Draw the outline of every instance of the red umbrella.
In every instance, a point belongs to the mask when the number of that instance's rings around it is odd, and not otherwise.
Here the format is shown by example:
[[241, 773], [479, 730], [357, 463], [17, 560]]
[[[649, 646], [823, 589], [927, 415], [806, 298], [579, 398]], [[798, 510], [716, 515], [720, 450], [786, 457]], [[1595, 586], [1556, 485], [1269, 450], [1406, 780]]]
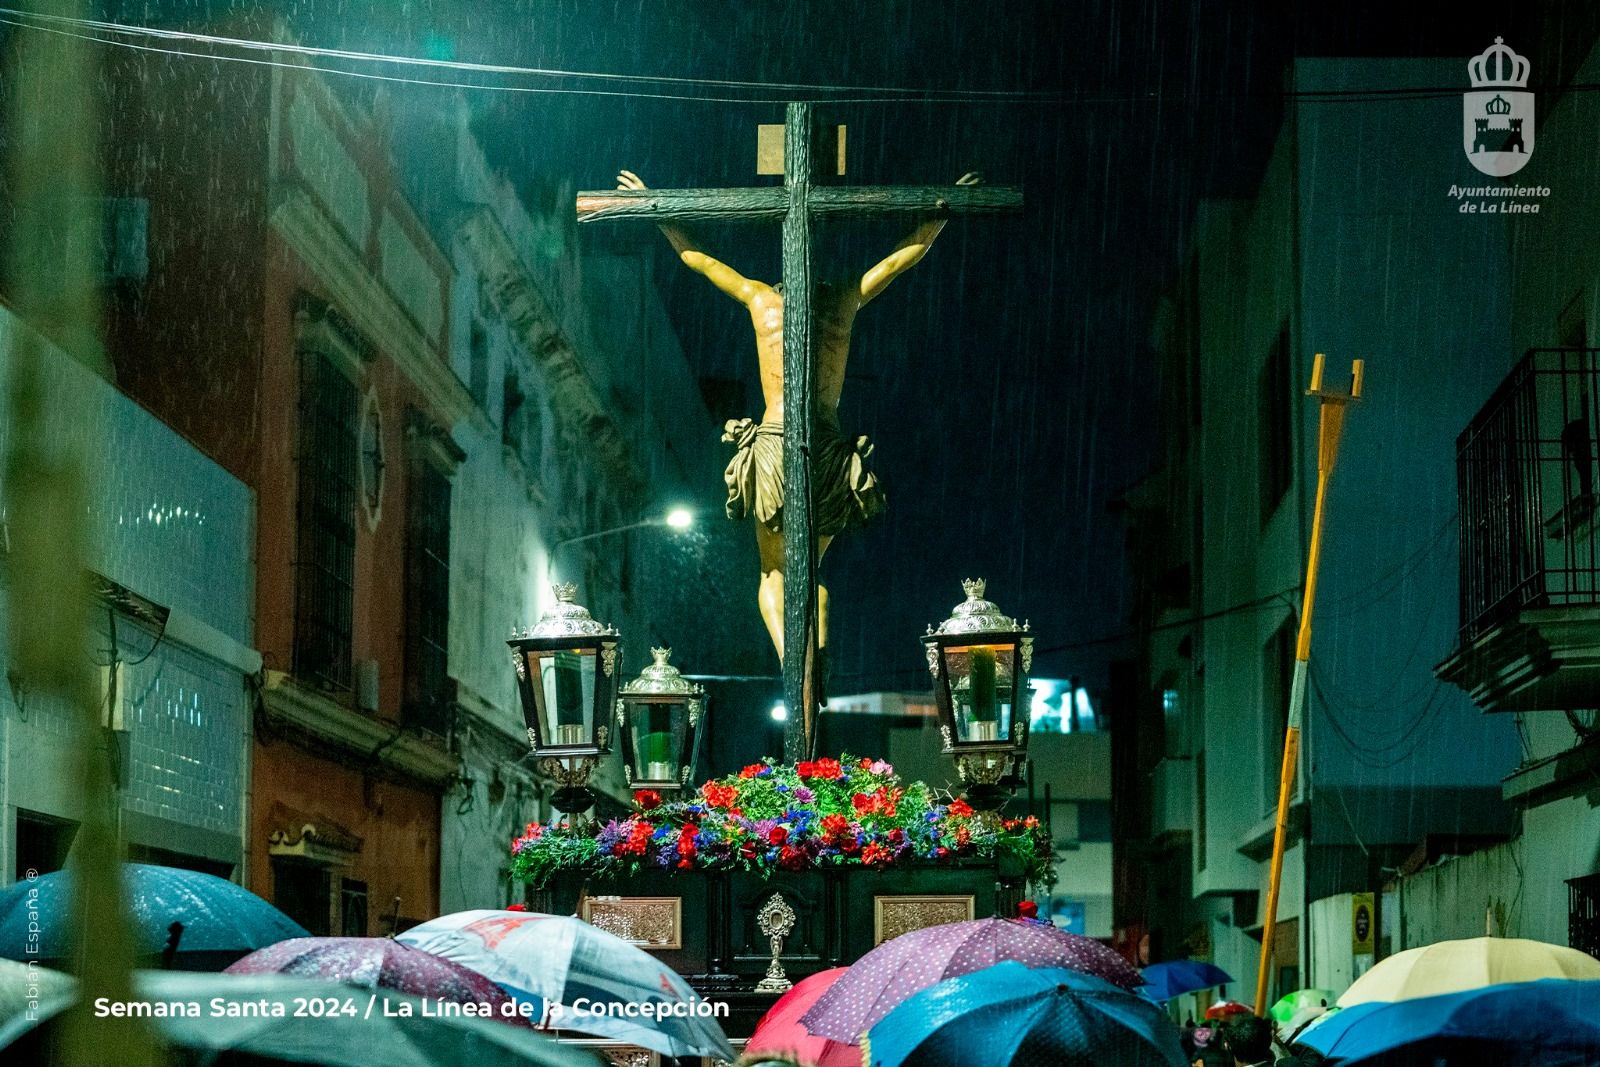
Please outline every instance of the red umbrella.
[[860, 1067], [861, 1048], [810, 1034], [800, 1022], [800, 1018], [833, 984], [848, 968], [839, 967], [817, 973], [803, 979], [777, 1001], [758, 1023], [744, 1050], [746, 1056], [765, 1054], [786, 1056], [810, 1067]]
[[1243, 1014], [1252, 1014], [1251, 1008], [1239, 1002], [1228, 1000], [1224, 1000], [1211, 1005], [1205, 1012], [1205, 1020], [1217, 1020]]
[[945, 979], [976, 972], [1007, 959], [1035, 968], [1058, 967], [1089, 974], [1131, 991], [1141, 984], [1140, 974], [1119, 955], [1094, 939], [1068, 933], [1037, 921], [990, 918], [932, 926], [901, 935], [874, 948], [848, 969], [849, 973], [834, 984], [801, 1019], [810, 1033], [840, 1041], [856, 1040], [906, 998]]
[[227, 967], [224, 974], [282, 974], [336, 981], [367, 989], [383, 988], [434, 1000], [489, 1005], [496, 1020], [527, 1027], [533, 1023], [509, 1007], [515, 1003], [506, 991], [486, 977], [458, 964], [388, 938], [310, 937], [283, 941], [254, 952]]

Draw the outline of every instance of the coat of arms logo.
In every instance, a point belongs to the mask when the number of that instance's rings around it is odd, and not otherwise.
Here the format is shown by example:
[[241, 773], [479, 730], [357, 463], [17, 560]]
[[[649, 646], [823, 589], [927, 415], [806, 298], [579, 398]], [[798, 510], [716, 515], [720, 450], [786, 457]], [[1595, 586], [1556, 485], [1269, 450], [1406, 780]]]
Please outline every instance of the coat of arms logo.
[[1507, 177], [1525, 167], [1534, 149], [1534, 93], [1526, 90], [1531, 64], [1496, 37], [1495, 43], [1468, 63], [1473, 89], [1463, 94], [1463, 142], [1467, 158], [1477, 170], [1494, 177]]

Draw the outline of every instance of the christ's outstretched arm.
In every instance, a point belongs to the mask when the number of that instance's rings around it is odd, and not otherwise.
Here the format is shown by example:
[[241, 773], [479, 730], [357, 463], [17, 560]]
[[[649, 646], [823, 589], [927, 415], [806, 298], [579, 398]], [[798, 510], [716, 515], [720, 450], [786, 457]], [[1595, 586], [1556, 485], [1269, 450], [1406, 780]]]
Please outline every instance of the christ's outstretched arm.
[[[659, 228], [686, 266], [704, 276], [721, 291], [746, 306], [755, 295], [770, 288], [764, 284], [745, 277], [732, 268], [701, 251], [678, 226], [663, 223]], [[622, 169], [617, 178], [619, 189], [642, 191], [649, 188], [636, 174]]]
[[[920, 261], [926, 254], [946, 223], [944, 218], [926, 221], [899, 244], [891, 254], [867, 271], [860, 280], [859, 289], [860, 300], [863, 305], [878, 295], [897, 277]], [[973, 171], [959, 178], [956, 185], [975, 185], [981, 183], [981, 176]]]

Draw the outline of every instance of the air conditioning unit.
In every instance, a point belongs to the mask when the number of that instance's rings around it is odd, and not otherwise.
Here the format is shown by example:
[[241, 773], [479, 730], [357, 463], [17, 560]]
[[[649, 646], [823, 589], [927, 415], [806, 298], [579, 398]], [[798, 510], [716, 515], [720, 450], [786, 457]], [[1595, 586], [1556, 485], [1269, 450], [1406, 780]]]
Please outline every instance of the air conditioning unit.
[[371, 659], [362, 659], [355, 662], [356, 700], [360, 710], [371, 713], [377, 713], [380, 704], [379, 687], [380, 678], [378, 661]]

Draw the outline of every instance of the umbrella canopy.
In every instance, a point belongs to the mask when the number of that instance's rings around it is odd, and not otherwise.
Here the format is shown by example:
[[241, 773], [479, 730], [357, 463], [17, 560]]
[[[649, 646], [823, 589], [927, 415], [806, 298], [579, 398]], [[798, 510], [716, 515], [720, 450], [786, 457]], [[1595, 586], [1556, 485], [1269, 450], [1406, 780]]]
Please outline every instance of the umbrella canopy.
[[744, 1049], [744, 1057], [785, 1056], [816, 1067], [861, 1067], [860, 1047], [809, 1034], [799, 1020], [848, 968], [839, 967], [816, 973], [803, 979], [777, 1001], [760, 1020]]
[[1283, 996], [1271, 1008], [1269, 1014], [1277, 1023], [1281, 1034], [1293, 1035], [1308, 1023], [1326, 1013], [1336, 1003], [1336, 995], [1331, 989], [1309, 988], [1296, 991]]
[[1031, 969], [1017, 962], [1003, 962], [972, 974], [946, 980], [907, 999], [871, 1029], [865, 1045], [869, 1067], [954, 1067], [1050, 1064], [1054, 1067], [1184, 1067], [1185, 1061], [1175, 1025], [1152, 1002], [1089, 975], [1056, 968]]
[[1532, 940], [1483, 937], [1445, 941], [1400, 952], [1381, 961], [1353, 983], [1338, 1000], [1339, 1007], [1348, 1007], [1372, 1001], [1394, 1001], [1459, 992], [1491, 985], [1547, 979], [1600, 979], [1600, 961], [1578, 950]]
[[370, 990], [382, 988], [428, 999], [491, 1005], [496, 1019], [526, 1027], [544, 1014], [542, 1002], [527, 1012], [516, 1011], [512, 997], [487, 977], [451, 961], [388, 938], [325, 937], [290, 939], [257, 951], [227, 967], [225, 974], [277, 974], [336, 981]]
[[1142, 972], [1144, 986], [1140, 991], [1155, 1001], [1165, 1001], [1190, 992], [1228, 984], [1234, 981], [1231, 975], [1215, 965], [1205, 961], [1187, 960], [1175, 960], [1147, 966]]
[[1213, 1021], [1225, 1019], [1238, 1015], [1251, 1014], [1251, 1008], [1237, 1001], [1225, 1000], [1213, 1004], [1205, 1010], [1204, 1019]]
[[36, 1024], [27, 1017], [29, 1005], [37, 1005], [36, 1011], [47, 1016], [63, 1007], [75, 997], [76, 981], [70, 975], [35, 965], [0, 958], [0, 1049]]
[[1301, 1035], [1299, 1044], [1315, 1049], [1340, 1067], [1382, 1063], [1385, 1067], [1432, 1067], [1436, 1062], [1553, 1067], [1580, 1067], [1600, 1062], [1600, 981], [1547, 980], [1497, 985], [1462, 992], [1385, 1003], [1370, 1001], [1326, 1015]]
[[[123, 893], [131, 915], [138, 953], [147, 957], [161, 954], [173, 936], [172, 923], [181, 923], [176, 958], [178, 966], [220, 966], [251, 951], [290, 938], [307, 936], [307, 931], [263, 899], [230, 881], [200, 872], [162, 866], [130, 863], [122, 866]], [[73, 874], [60, 870], [0, 891], [0, 956], [13, 959], [61, 960], [68, 957], [73, 917]]]
[[902, 935], [875, 947], [849, 968], [801, 1019], [811, 1033], [847, 1043], [854, 1042], [907, 997], [942, 980], [968, 974], [1009, 959], [1033, 967], [1061, 968], [1089, 974], [1131, 991], [1142, 984], [1138, 972], [1118, 954], [1093, 939], [1067, 933], [1047, 924], [994, 918], [931, 926]]
[[[166, 1009], [147, 1020], [165, 1044], [203, 1052], [238, 1052], [266, 1058], [337, 1067], [456, 1067], [461, 1064], [511, 1064], [538, 1067], [596, 1067], [592, 1056], [540, 1035], [469, 1017], [424, 1014], [426, 1001], [388, 990], [334, 992], [325, 981], [277, 975], [230, 975], [150, 971], [135, 974], [136, 1003]], [[48, 1003], [32, 1026], [65, 1009], [75, 999], [69, 996]], [[303, 1004], [317, 1004], [320, 1011], [296, 1013]], [[171, 1005], [194, 1005], [194, 1010], [171, 1011]], [[0, 1019], [0, 1034], [13, 1020]]]
[[[473, 910], [440, 917], [401, 933], [397, 940], [481, 973], [518, 998], [539, 998], [551, 1004], [550, 1026], [624, 1041], [673, 1057], [708, 1055], [733, 1060], [736, 1056], [706, 1003], [677, 973], [634, 945], [574, 917], [510, 911]], [[608, 1014], [606, 1008], [630, 1008], [634, 1014]]]

